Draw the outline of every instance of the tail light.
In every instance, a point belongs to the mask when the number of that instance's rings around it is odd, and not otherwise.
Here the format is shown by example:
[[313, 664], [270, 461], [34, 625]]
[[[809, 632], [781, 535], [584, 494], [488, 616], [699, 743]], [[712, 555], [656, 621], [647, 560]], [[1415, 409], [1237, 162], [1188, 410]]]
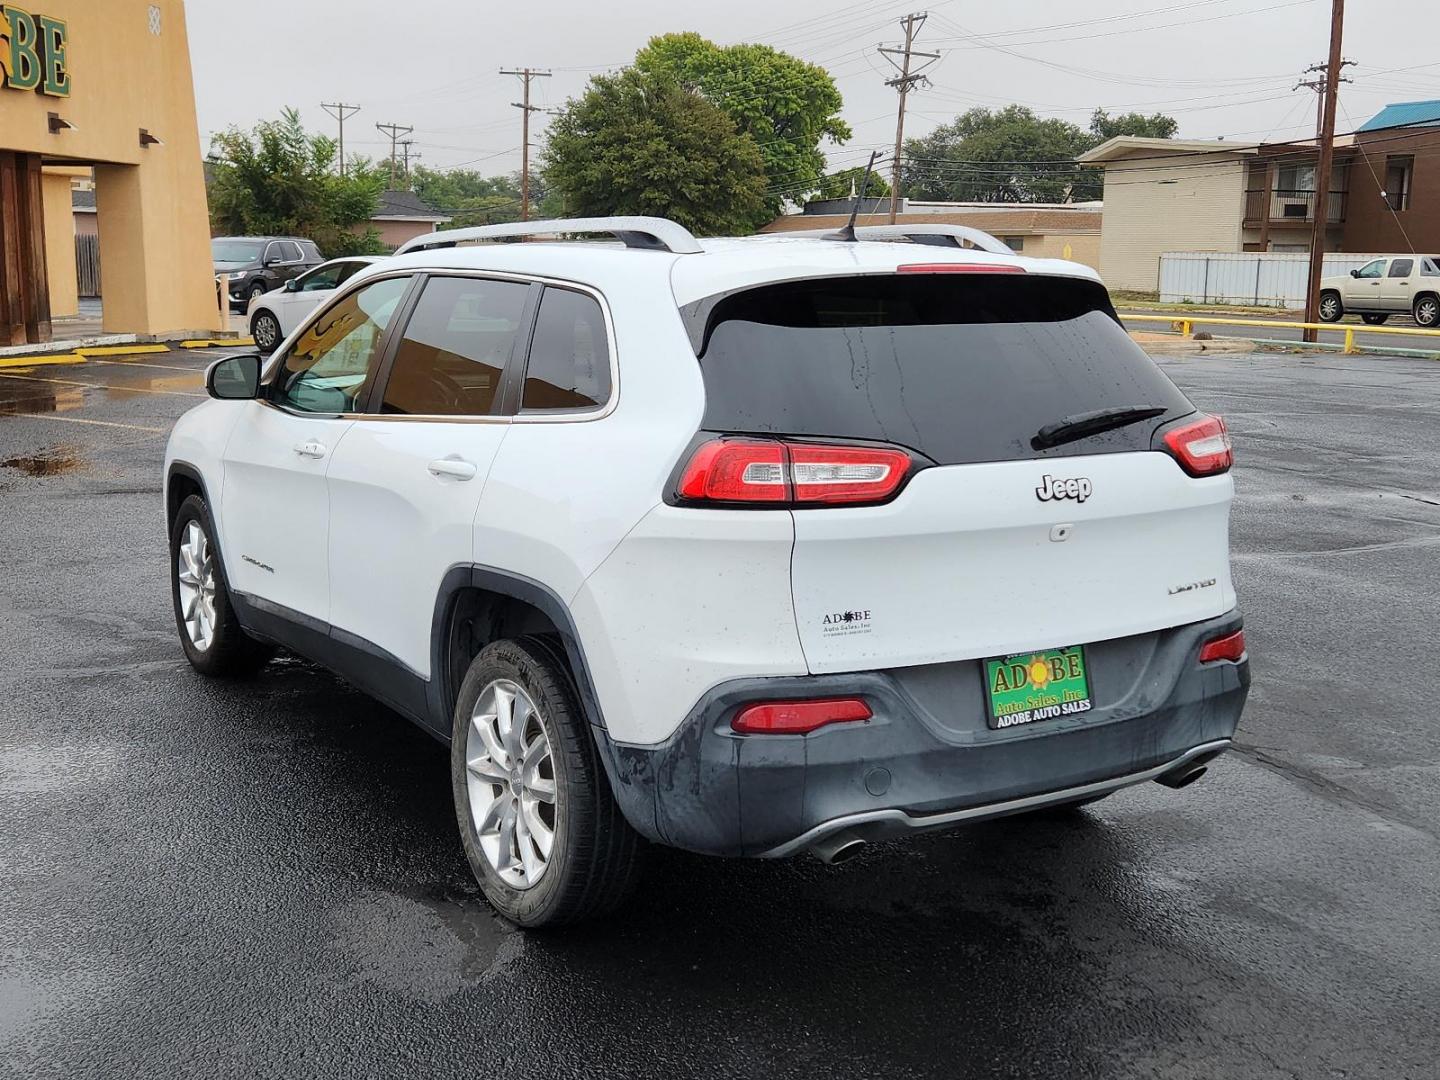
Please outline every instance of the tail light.
[[1243, 629], [1211, 640], [1201, 647], [1199, 657], [1200, 663], [1208, 663], [1223, 660], [1237, 662], [1244, 658], [1246, 649]]
[[877, 503], [888, 499], [904, 481], [913, 463], [909, 453], [893, 448], [736, 439], [714, 439], [696, 449], [684, 468], [676, 491], [685, 502], [790, 505], [798, 506]]
[[1222, 417], [1206, 415], [1197, 420], [1166, 431], [1163, 437], [1170, 452], [1190, 476], [1201, 477], [1220, 474], [1229, 470], [1233, 464], [1232, 445]]
[[870, 720], [873, 714], [866, 702], [857, 698], [758, 703], [742, 708], [731, 721], [732, 730], [742, 734], [806, 734], [830, 724]]

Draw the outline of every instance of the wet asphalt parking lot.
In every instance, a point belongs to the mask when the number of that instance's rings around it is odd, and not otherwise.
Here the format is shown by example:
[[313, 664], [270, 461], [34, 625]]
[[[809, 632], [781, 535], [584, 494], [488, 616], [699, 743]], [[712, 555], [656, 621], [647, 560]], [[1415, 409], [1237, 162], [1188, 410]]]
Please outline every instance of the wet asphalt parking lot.
[[1440, 364], [1373, 357], [1239, 355], [1161, 360], [1198, 405], [1227, 415], [1238, 446], [1235, 566], [1256, 678], [1236, 750], [1183, 792], [1147, 784], [1067, 818], [1011, 819], [867, 851], [847, 864], [728, 862], [657, 852], [635, 902], [608, 924], [530, 937], [493, 918], [472, 883], [456, 834], [443, 747], [313, 665], [283, 658], [249, 683], [208, 683], [184, 664], [171, 618], [159, 486], [164, 432], [202, 393], [199, 372], [211, 355], [171, 353], [0, 373], [0, 1076], [13, 1077], [638, 1077], [1415, 1078], [1440, 1076], [1440, 886]]

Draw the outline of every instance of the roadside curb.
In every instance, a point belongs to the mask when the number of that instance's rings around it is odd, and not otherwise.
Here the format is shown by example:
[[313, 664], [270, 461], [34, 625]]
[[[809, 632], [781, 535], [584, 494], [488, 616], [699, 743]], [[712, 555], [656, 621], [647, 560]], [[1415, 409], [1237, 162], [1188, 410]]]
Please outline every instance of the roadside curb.
[[1250, 339], [1229, 338], [1225, 339], [1196, 340], [1172, 335], [1131, 331], [1129, 336], [1150, 355], [1197, 355], [1205, 353], [1234, 353], [1255, 351]]

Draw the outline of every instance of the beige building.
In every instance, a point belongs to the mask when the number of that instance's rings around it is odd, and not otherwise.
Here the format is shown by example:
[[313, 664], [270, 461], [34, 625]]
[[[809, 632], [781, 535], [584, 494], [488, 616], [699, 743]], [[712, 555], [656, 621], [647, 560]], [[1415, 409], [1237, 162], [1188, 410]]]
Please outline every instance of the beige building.
[[1099, 269], [1109, 289], [1155, 292], [1159, 282], [1160, 255], [1168, 251], [1240, 252], [1244, 242], [1243, 220], [1250, 160], [1259, 153], [1259, 145], [1213, 141], [1186, 141], [1117, 136], [1078, 158], [1082, 164], [1104, 168], [1104, 227], [1100, 240]]
[[32, 0], [34, 11], [0, 3], [0, 346], [51, 339], [50, 319], [76, 311], [72, 180], [94, 174], [95, 222], [106, 258], [105, 331], [156, 335], [217, 331], [221, 326], [209, 249], [209, 230], [183, 0]]
[[[381, 194], [376, 210], [367, 224], [379, 232], [381, 242], [392, 250], [415, 237], [435, 231], [441, 226], [451, 222], [451, 217], [438, 213], [413, 192], [406, 190], [387, 190]], [[355, 231], [363, 233], [366, 227], [362, 226]]]
[[[907, 200], [907, 212], [897, 215], [898, 224], [958, 224], [980, 229], [1000, 238], [1018, 253], [1031, 257], [1071, 259], [1098, 269], [1101, 253], [1102, 209], [1092, 206], [1053, 206], [917, 203]], [[804, 214], [785, 215], [762, 228], [760, 233], [778, 233], [815, 229], [840, 228], [848, 219], [848, 214]], [[888, 212], [857, 215], [857, 225], [889, 224]]]

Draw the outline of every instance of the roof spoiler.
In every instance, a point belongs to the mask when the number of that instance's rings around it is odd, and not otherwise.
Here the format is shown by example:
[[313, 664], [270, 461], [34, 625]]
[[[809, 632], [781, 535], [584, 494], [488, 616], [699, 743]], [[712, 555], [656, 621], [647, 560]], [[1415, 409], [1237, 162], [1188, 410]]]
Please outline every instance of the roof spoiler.
[[401, 245], [396, 251], [396, 255], [431, 249], [453, 247], [466, 242], [501, 240], [552, 234], [608, 234], [620, 240], [629, 248], [666, 251], [677, 254], [699, 254], [702, 249], [695, 237], [682, 225], [665, 218], [641, 216], [615, 216], [519, 222], [446, 230], [423, 234]]

